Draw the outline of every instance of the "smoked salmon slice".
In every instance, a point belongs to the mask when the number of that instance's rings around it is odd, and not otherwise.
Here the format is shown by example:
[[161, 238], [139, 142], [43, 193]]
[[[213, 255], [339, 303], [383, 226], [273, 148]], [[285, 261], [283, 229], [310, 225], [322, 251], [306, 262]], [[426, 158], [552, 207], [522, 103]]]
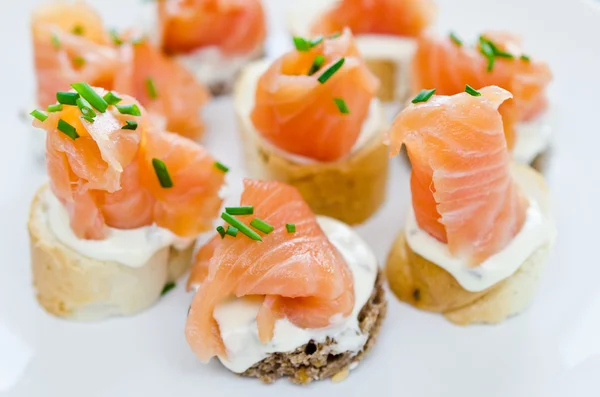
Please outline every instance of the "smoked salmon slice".
[[163, 50], [170, 54], [176, 54], [189, 53], [205, 47], [216, 46], [225, 54], [229, 55], [246, 54], [258, 48], [264, 41], [266, 34], [266, 27], [264, 11], [260, 0], [164, 0], [157, 2], [159, 21], [159, 32]]
[[349, 29], [345, 29], [341, 35], [324, 38], [305, 39], [297, 38], [297, 49], [284, 55], [273, 63], [258, 81], [255, 98], [255, 105], [250, 117], [258, 132], [267, 140], [279, 148], [291, 153], [322, 161], [334, 161], [349, 154], [358, 138], [364, 122], [368, 115], [371, 102], [375, 96], [379, 85], [377, 78], [368, 70], [357, 49]]
[[319, 18], [312, 26], [312, 33], [317, 34], [332, 34], [340, 31], [346, 27], [350, 28], [355, 35], [362, 34], [383, 34], [412, 37], [416, 37], [434, 21], [436, 13], [436, 8], [432, 0], [342, 0], [334, 7]]
[[[546, 88], [553, 77], [548, 66], [545, 62], [532, 59], [522, 52], [520, 38], [504, 32], [485, 32], [476, 46], [470, 46], [455, 36], [449, 37], [437, 37], [431, 34], [425, 34], [419, 38], [417, 50], [413, 59], [412, 72], [413, 91], [415, 94], [422, 89], [436, 88], [436, 93], [442, 95], [453, 95], [464, 91], [467, 84], [476, 89], [491, 85], [502, 87], [513, 94], [513, 99], [506, 101], [499, 110], [503, 116], [509, 148], [513, 146], [515, 138], [513, 128], [515, 122], [529, 120], [542, 113], [547, 107]], [[482, 40], [491, 52], [492, 61], [482, 46]]]
[[[215, 166], [215, 161], [201, 146], [186, 138], [156, 129], [144, 108], [135, 100], [128, 96], [111, 93], [113, 98], [120, 98], [116, 107], [106, 103], [104, 112], [87, 104], [94, 112], [93, 119], [86, 120], [78, 106], [62, 104], [56, 111], [36, 116], [33, 125], [47, 131], [46, 150], [46, 161], [52, 191], [68, 210], [72, 229], [80, 239], [104, 239], [108, 232], [107, 226], [123, 229], [136, 228], [154, 223], [184, 237], [194, 237], [199, 233], [210, 228], [211, 221], [217, 216], [221, 201], [217, 194], [224, 181], [224, 173]], [[160, 185], [154, 159], [158, 159], [164, 164], [172, 183], [171, 188]], [[88, 86], [101, 100], [107, 95], [108, 91]]]
[[[216, 355], [227, 356], [213, 312], [216, 306], [230, 297], [261, 296], [265, 297], [257, 318], [258, 334], [263, 343], [271, 339], [277, 318], [286, 318], [295, 325], [304, 328], [318, 328], [328, 326], [332, 317], [338, 315], [345, 317], [351, 314], [354, 304], [353, 276], [342, 256], [323, 233], [314, 215], [296, 188], [276, 181], [269, 182], [245, 180], [241, 206], [253, 206], [253, 214], [236, 217], [248, 227], [254, 218], [259, 218], [274, 228], [269, 234], [261, 233], [262, 241], [256, 241], [240, 233], [235, 238], [226, 234], [222, 240], [218, 235], [200, 250], [192, 272], [191, 284], [199, 286], [191, 306], [185, 331], [188, 342], [197, 356], [205, 362]], [[296, 226], [296, 232], [288, 232], [286, 226], [290, 223]]]
[[138, 99], [152, 115], [156, 116], [167, 130], [194, 139], [198, 138], [204, 133], [204, 126], [199, 109], [208, 102], [210, 96], [207, 89], [200, 83], [181, 65], [174, 60], [167, 57], [146, 39], [138, 39], [134, 41], [128, 39], [120, 48], [120, 67], [114, 82], [114, 87], [116, 91], [128, 93]]
[[69, 84], [79, 81], [85, 81], [95, 86], [110, 87], [112, 83], [117, 66], [117, 52], [111, 45], [110, 37], [106, 32], [99, 16], [94, 9], [83, 2], [55, 2], [38, 5], [33, 13], [31, 22], [35, 68], [37, 79], [37, 95], [38, 105], [44, 107], [56, 102], [55, 95], [57, 91], [69, 90]]
[[491, 86], [480, 89], [478, 97], [465, 92], [452, 96], [433, 96], [425, 102], [409, 105], [395, 120], [390, 133], [390, 150], [392, 155], [398, 154], [402, 145], [406, 145], [407, 151], [413, 167], [411, 177], [412, 203], [418, 226], [437, 239], [447, 244], [451, 253], [472, 265], [476, 265], [505, 247], [522, 228], [528, 203], [510, 174], [510, 158], [503, 132], [502, 118], [497, 108], [512, 95], [502, 88]]

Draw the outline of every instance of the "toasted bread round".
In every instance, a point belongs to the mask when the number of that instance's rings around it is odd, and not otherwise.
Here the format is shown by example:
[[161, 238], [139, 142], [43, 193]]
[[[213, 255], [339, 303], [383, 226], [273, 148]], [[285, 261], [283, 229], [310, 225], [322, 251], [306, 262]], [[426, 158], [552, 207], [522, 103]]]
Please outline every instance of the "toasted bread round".
[[352, 368], [359, 363], [372, 348], [376, 342], [379, 331], [387, 310], [387, 303], [383, 286], [383, 277], [381, 272], [378, 276], [371, 296], [359, 314], [359, 324], [362, 332], [369, 335], [362, 351], [357, 354], [350, 352], [334, 355], [330, 354], [330, 347], [335, 341], [331, 340], [324, 343], [318, 343], [310, 342], [289, 353], [275, 353], [256, 364], [243, 373], [241, 376], [256, 377], [267, 383], [271, 383], [282, 377], [288, 377], [293, 383], [302, 384], [307, 384], [313, 381], [330, 378], [334, 381], [341, 381], [347, 376]]
[[184, 250], [178, 250], [172, 247], [166, 247], [156, 252], [144, 266], [137, 268], [129, 267], [114, 261], [101, 261], [84, 256], [61, 243], [53, 233], [48, 224], [47, 217], [48, 206], [45, 197], [48, 192], [48, 186], [43, 186], [37, 192], [31, 205], [28, 227], [30, 238], [31, 261], [33, 274], [33, 282], [40, 305], [51, 314], [72, 320], [87, 321], [98, 321], [112, 316], [131, 315], [147, 308], [158, 300], [165, 285], [178, 279], [187, 269], [191, 262], [193, 245]]

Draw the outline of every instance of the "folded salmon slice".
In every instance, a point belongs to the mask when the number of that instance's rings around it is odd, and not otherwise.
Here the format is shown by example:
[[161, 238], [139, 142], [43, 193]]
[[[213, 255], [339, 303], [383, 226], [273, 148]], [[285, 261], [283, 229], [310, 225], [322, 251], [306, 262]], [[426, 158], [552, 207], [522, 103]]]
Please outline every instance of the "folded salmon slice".
[[120, 67], [114, 82], [114, 89], [120, 92], [125, 92], [137, 98], [146, 108], [149, 112], [159, 118], [167, 130], [194, 139], [198, 138], [204, 133], [204, 124], [201, 117], [200, 110], [208, 101], [210, 97], [207, 89], [200, 83], [180, 64], [164, 55], [146, 39], [138, 39], [133, 42], [128, 39], [120, 48]]
[[[323, 161], [333, 161], [350, 153], [361, 131], [363, 124], [369, 113], [370, 104], [376, 93], [379, 85], [377, 78], [367, 69], [355, 45], [351, 32], [347, 29], [338, 37], [329, 37], [305, 51], [295, 50], [284, 55], [273, 63], [269, 69], [259, 79], [256, 91], [255, 106], [251, 114], [252, 122], [261, 135], [276, 146], [288, 152]], [[344, 101], [349, 113], [343, 113], [336, 103], [336, 99]], [[342, 66], [326, 80], [322, 79], [343, 60]], [[310, 76], [313, 66], [320, 59], [321, 66]]]
[[452, 96], [434, 96], [424, 103], [412, 104], [400, 113], [392, 127], [390, 137], [391, 155], [397, 155], [404, 143], [413, 166], [411, 179], [412, 203], [418, 226], [437, 239], [447, 244], [451, 253], [472, 265], [476, 265], [504, 248], [520, 230], [524, 223], [528, 202], [514, 182], [510, 172], [510, 159], [503, 131], [502, 118], [497, 108], [512, 95], [502, 88], [491, 86], [480, 90], [481, 96], [473, 96], [465, 92]]
[[320, 17], [312, 26], [312, 32], [316, 34], [330, 34], [341, 31], [345, 27], [350, 28], [354, 34], [384, 34], [413, 37], [417, 36], [434, 21], [436, 14], [436, 8], [432, 0], [342, 0], [337, 5]]
[[[186, 138], [156, 129], [144, 108], [131, 97], [122, 96], [119, 106], [136, 105], [140, 109], [141, 117], [123, 114], [114, 106], [109, 106], [105, 113], [97, 112], [93, 123], [84, 120], [78, 107], [65, 105], [61, 111], [50, 113], [45, 121], [34, 120], [34, 126], [47, 130], [46, 160], [52, 191], [68, 210], [72, 229], [78, 237], [86, 239], [104, 239], [108, 233], [107, 226], [123, 229], [131, 229], [154, 223], [184, 237], [194, 237], [199, 233], [210, 228], [212, 220], [217, 216], [222, 200], [217, 196], [224, 179], [224, 173], [215, 167], [215, 161], [201, 146]], [[155, 157], [165, 163], [173, 183], [173, 188], [161, 188], [152, 162]], [[74, 128], [78, 136], [74, 139], [57, 128], [61, 120]], [[137, 129], [122, 129], [128, 122], [137, 122]], [[107, 91], [95, 87], [95, 92], [104, 97]]]
[[[260, 339], [264, 343], [272, 339], [275, 322], [278, 318], [286, 318], [295, 325], [304, 328], [318, 328], [330, 325], [330, 319], [337, 314], [346, 317], [352, 312], [354, 304], [353, 277], [345, 261], [320, 228], [315, 216], [296, 189], [280, 182], [268, 182], [245, 180], [240, 205], [254, 207], [254, 215], [237, 216], [247, 226], [256, 216], [273, 226], [274, 230], [268, 234], [261, 233], [262, 242], [250, 239], [240, 232], [237, 237], [226, 236], [222, 239], [218, 235], [200, 250], [192, 272], [191, 284], [200, 285], [191, 305], [186, 327], [186, 337], [192, 349], [201, 360], [206, 361], [216, 355], [227, 356], [213, 312], [216, 306], [228, 298], [261, 295], [266, 297], [257, 317], [257, 326]], [[296, 225], [296, 232], [290, 234], [285, 227], [288, 222]]]
[[459, 45], [448, 37], [437, 37], [431, 34], [426, 34], [419, 38], [417, 51], [413, 60], [412, 72], [413, 76], [413, 90], [415, 94], [422, 89], [436, 88], [436, 93], [442, 95], [453, 95], [464, 91], [467, 84], [476, 89], [491, 85], [499, 86], [511, 92], [514, 98], [505, 102], [500, 108], [504, 121], [509, 148], [513, 147], [515, 139], [513, 127], [516, 122], [530, 120], [544, 111], [547, 107], [546, 88], [552, 78], [550, 70], [546, 63], [531, 59], [522, 53], [520, 38], [503, 32], [488, 32], [481, 36], [490, 41], [500, 50], [512, 55], [512, 58], [495, 57], [492, 70], [488, 70], [488, 58], [482, 53], [480, 45], [470, 47], [465, 43]]
[[110, 88], [117, 68], [117, 52], [111, 45], [110, 38], [106, 32], [99, 16], [94, 9], [82, 2], [65, 2], [57, 1], [36, 6], [31, 22], [35, 68], [37, 80], [37, 99], [39, 105], [44, 107], [56, 102], [56, 91], [65, 91], [69, 89], [69, 84], [79, 81], [85, 81], [92, 85]]
[[260, 46], [266, 37], [266, 25], [264, 11], [260, 0], [163, 0], [158, 2], [159, 29], [163, 49], [168, 53], [172, 54], [189, 53], [204, 47], [215, 46], [227, 55], [245, 54], [254, 50]]

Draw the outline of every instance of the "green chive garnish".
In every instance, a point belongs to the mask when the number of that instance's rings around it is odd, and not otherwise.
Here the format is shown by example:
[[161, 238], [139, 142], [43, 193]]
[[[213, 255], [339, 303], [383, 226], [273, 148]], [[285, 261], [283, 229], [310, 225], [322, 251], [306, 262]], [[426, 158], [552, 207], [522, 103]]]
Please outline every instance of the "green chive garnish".
[[75, 127], [65, 121], [61, 119], [59, 119], [58, 124], [58, 130], [62, 132], [69, 137], [74, 140], [78, 138], [79, 138], [79, 134], [77, 132]]
[[80, 95], [76, 93], [68, 92], [62, 92], [58, 91], [56, 95], [57, 101], [61, 104], [73, 106], [76, 106], [77, 104], [76, 102], [79, 97], [80, 99]]
[[122, 99], [112, 92], [109, 91], [108, 93], [104, 95], [103, 99], [110, 105], [115, 105], [122, 101]]
[[231, 215], [250, 215], [254, 213], [254, 207], [252, 206], [241, 206], [237, 207], [226, 207], [225, 209], [226, 213], [227, 213]]
[[95, 108], [102, 113], [106, 111], [108, 104], [89, 84], [84, 82], [76, 83], [70, 85], [74, 89]]
[[81, 57], [75, 57], [73, 60], [73, 64], [77, 67], [83, 67], [81, 66], [85, 65], [85, 58]]
[[226, 233], [226, 232], [223, 226], [218, 226], [216, 229], [219, 234], [222, 237], [220, 238], [224, 238], [224, 237]]
[[83, 98], [79, 97], [81, 98], [77, 98], [76, 103], [82, 115], [88, 118], [92, 118], [92, 119], [96, 117], [96, 113], [92, 108], [88, 101], [87, 101]]
[[73, 34], [78, 35], [82, 35], [84, 34], [84, 30], [83, 26], [79, 25], [77, 25], [73, 28], [72, 32]]
[[61, 45], [60, 41], [57, 35], [53, 33], [51, 37], [52, 43], [54, 47], [56, 50], [60, 49]]
[[236, 228], [232, 226], [229, 226], [226, 231], [226, 234], [232, 236], [232, 237], [236, 237], [238, 233], [239, 230]]
[[305, 39], [301, 37], [296, 36], [292, 38], [296, 49], [297, 50], [301, 52], [306, 52], [310, 50], [311, 48], [310, 42]]
[[323, 84], [333, 76], [343, 65], [345, 61], [345, 58], [342, 58], [338, 61], [323, 73], [318, 79], [318, 81], [322, 84]]
[[318, 36], [315, 38], [311, 39], [309, 43], [310, 43], [311, 48], [317, 46], [323, 42], [324, 38], [323, 36]]
[[292, 233], [296, 232], [296, 228], [295, 224], [286, 224], [286, 228], [288, 233]]
[[256, 218], [251, 221], [250, 225], [256, 229], [266, 234], [267, 234], [271, 233], [274, 229], [274, 227], [273, 226], [258, 218]]
[[115, 45], [120, 46], [123, 44], [123, 41], [120, 39], [119, 34], [116, 30], [117, 29], [111, 29], [109, 32], [110, 35], [112, 40]]
[[139, 108], [136, 104], [133, 104], [129, 105], [115, 105], [118, 110], [121, 114], [124, 114], [136, 116], [141, 116], [141, 112]]
[[47, 110], [49, 112], [55, 112], [62, 111], [63, 109], [63, 105], [61, 104], [55, 104], [47, 106]]
[[162, 160], [155, 158], [152, 159], [152, 164], [160, 184], [164, 188], [173, 188], [173, 183], [171, 177], [169, 173], [166, 164]]
[[329, 37], [328, 35], [328, 39], [335, 39], [341, 36], [342, 33], [341, 32], [337, 32], [333, 34], [332, 33]]
[[460, 47], [463, 43], [462, 40], [459, 39], [454, 32], [451, 32], [449, 36], [452, 41], [457, 45]]
[[48, 117], [48, 115], [39, 110], [35, 109], [29, 114], [38, 120], [42, 122], [44, 122]]
[[478, 91], [474, 89], [474, 88], [467, 84], [465, 88], [465, 92], [473, 96], [481, 96], [481, 93]]
[[163, 288], [162, 293], [161, 291], [161, 296], [163, 296], [176, 287], [176, 284], [173, 282], [168, 282]]
[[230, 225], [236, 228], [241, 232], [253, 240], [258, 241], [263, 241], [259, 234], [254, 231], [245, 224], [236, 218], [231, 215], [225, 212], [221, 214], [221, 218], [225, 221]]
[[229, 171], [229, 167], [228, 167], [221, 163], [217, 161], [214, 164], [216, 168], [226, 173]]
[[90, 123], [94, 123], [94, 118], [87, 116], [82, 115], [81, 118], [86, 121]]
[[158, 95], [156, 87], [153, 79], [151, 78], [147, 78], [145, 82], [147, 91], [149, 97], [153, 100], [157, 99]]
[[123, 126], [122, 129], [127, 130], [136, 130], [138, 127], [138, 123], [135, 121], [126, 120], [126, 125]]
[[522, 61], [529, 62], [531, 61], [530, 57], [524, 54], [520, 56], [520, 58]]
[[334, 98], [334, 101], [339, 110], [342, 114], [349, 114], [350, 112], [345, 102], [342, 98]]
[[318, 72], [325, 62], [325, 57], [322, 55], [317, 55], [314, 60], [308, 73], [308, 76], [311, 76], [317, 72]]
[[434, 93], [435, 93], [436, 89], [429, 89], [431, 90], [422, 89], [417, 95], [411, 102], [414, 104], [422, 102], [427, 102]]
[[489, 41], [482, 37], [480, 37], [480, 47], [482, 54], [486, 57], [488, 62], [487, 67], [487, 71], [490, 72], [493, 70], [495, 59], [495, 53], [492, 45], [491, 45]]

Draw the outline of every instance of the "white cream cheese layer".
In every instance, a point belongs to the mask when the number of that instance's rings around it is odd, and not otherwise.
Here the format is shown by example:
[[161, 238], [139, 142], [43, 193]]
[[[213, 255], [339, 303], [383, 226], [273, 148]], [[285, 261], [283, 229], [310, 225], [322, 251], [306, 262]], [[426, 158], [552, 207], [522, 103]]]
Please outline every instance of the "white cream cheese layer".
[[291, 352], [311, 341], [322, 344], [328, 337], [336, 341], [331, 347], [331, 354], [349, 352], [360, 353], [369, 336], [361, 333], [358, 320], [358, 315], [371, 296], [378, 271], [377, 260], [370, 248], [350, 227], [334, 219], [320, 216], [318, 222], [329, 239], [344, 257], [354, 277], [355, 306], [351, 315], [346, 318], [332, 318], [330, 327], [315, 329], [304, 329], [296, 326], [286, 319], [276, 320], [273, 339], [264, 345], [259, 341], [256, 317], [262, 302], [261, 298], [256, 299], [248, 298], [232, 299], [217, 306], [214, 312], [228, 356], [218, 358], [232, 372], [241, 373], [273, 353], [280, 352]]
[[542, 114], [534, 119], [529, 121], [516, 124], [516, 139], [513, 154], [515, 161], [525, 164], [530, 164], [539, 155], [548, 149], [550, 145], [554, 127], [556, 123], [556, 110], [551, 104], [548, 109]]
[[[268, 144], [273, 151], [282, 153], [287, 157], [298, 163], [303, 164], [314, 163], [316, 160], [285, 152], [282, 150], [271, 145], [263, 139], [255, 128], [251, 120], [250, 116], [255, 104], [255, 94], [258, 81], [263, 74], [267, 71], [270, 66], [272, 61], [264, 59], [250, 64], [244, 69], [236, 85], [234, 95], [234, 106], [240, 120], [244, 124], [247, 131], [252, 131], [256, 138], [261, 140], [266, 144]], [[386, 124], [384, 112], [380, 103], [376, 98], [371, 101], [368, 117], [364, 122], [359, 136], [351, 152], [355, 152], [361, 148], [378, 134], [381, 133], [382, 129]]]
[[68, 211], [49, 189], [46, 195], [48, 207], [47, 221], [56, 238], [62, 243], [80, 254], [93, 259], [104, 261], [114, 261], [129, 267], [138, 268], [144, 266], [155, 253], [166, 247], [173, 246], [177, 249], [184, 249], [190, 246], [196, 240], [177, 236], [169, 230], [154, 225], [128, 230], [109, 228], [108, 236], [103, 240], [87, 240], [78, 238], [73, 232], [70, 226]]
[[549, 208], [546, 188], [540, 185], [539, 175], [530, 169], [523, 170], [522, 166], [513, 166], [512, 171], [515, 180], [529, 200], [530, 204], [527, 211], [525, 223], [521, 230], [503, 250], [490, 257], [477, 267], [470, 267], [463, 261], [451, 255], [447, 246], [430, 235], [418, 226], [411, 206], [407, 219], [405, 231], [407, 241], [412, 250], [421, 256], [449, 272], [465, 290], [475, 292], [484, 290], [509, 277], [516, 272], [519, 268], [537, 249], [546, 244], [553, 243], [556, 235], [556, 229]]

